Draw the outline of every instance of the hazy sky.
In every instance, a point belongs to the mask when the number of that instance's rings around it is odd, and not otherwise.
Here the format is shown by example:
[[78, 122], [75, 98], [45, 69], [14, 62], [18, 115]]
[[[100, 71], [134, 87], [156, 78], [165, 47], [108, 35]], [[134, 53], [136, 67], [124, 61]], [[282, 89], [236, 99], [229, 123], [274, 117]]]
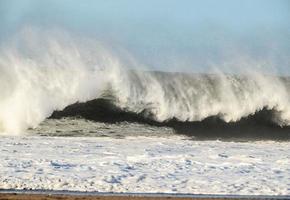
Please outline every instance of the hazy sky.
[[41, 27], [45, 29], [58, 27], [81, 35], [121, 46], [128, 51], [140, 62], [154, 69], [169, 70], [179, 70], [202, 71], [213, 65], [222, 65], [227, 62], [236, 65], [249, 62], [259, 63], [264, 61], [281, 72], [286, 72], [290, 74], [290, 1], [286, 0], [165, 0], [0, 0], [0, 38], [6, 38], [26, 25]]

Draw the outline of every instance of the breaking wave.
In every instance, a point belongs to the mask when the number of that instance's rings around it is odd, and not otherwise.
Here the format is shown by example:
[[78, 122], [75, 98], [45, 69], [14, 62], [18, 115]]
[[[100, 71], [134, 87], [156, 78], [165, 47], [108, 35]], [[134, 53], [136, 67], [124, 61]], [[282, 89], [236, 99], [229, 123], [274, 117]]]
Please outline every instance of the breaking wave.
[[[101, 43], [85, 39], [75, 39], [68, 35], [57, 32], [48, 32], [26, 29], [5, 45], [1, 45], [0, 56], [0, 132], [8, 134], [20, 134], [28, 128], [35, 127], [46, 118], [68, 115], [82, 115], [88, 112], [91, 116], [95, 115], [100, 120], [107, 118], [113, 122], [118, 116], [130, 121], [129, 116], [135, 120], [137, 116], [142, 121], [159, 124], [168, 123], [182, 124], [216, 120], [229, 126], [262, 113], [262, 121], [278, 127], [290, 126], [290, 108], [289, 99], [290, 79], [284, 77], [272, 76], [248, 70], [241, 75], [235, 75], [218, 72], [211, 74], [196, 74], [153, 72], [125, 68], [128, 64]], [[98, 99], [102, 99], [118, 112], [105, 113], [102, 119], [102, 111], [95, 106], [85, 106], [86, 110], [75, 109], [71, 110], [65, 107], [79, 103], [90, 102]], [[54, 112], [64, 110], [63, 112]]]

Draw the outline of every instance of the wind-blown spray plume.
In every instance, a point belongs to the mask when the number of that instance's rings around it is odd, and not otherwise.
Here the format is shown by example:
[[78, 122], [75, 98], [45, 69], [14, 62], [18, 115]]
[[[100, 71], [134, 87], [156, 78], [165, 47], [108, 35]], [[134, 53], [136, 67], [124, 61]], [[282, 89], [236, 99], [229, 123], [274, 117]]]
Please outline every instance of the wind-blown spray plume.
[[[91, 41], [86, 41], [78, 42], [67, 35], [61, 34], [57, 32], [45, 32], [32, 29], [27, 29], [20, 34], [12, 41], [7, 45], [2, 47], [0, 55], [0, 85], [1, 89], [0, 102], [0, 131], [7, 133], [20, 133], [28, 127], [35, 127], [55, 110], [59, 110], [73, 103], [85, 101], [99, 97], [101, 90], [105, 88], [106, 83], [109, 79], [114, 70], [118, 68], [118, 61], [110, 55], [98, 44]], [[93, 46], [93, 48], [88, 47]]]

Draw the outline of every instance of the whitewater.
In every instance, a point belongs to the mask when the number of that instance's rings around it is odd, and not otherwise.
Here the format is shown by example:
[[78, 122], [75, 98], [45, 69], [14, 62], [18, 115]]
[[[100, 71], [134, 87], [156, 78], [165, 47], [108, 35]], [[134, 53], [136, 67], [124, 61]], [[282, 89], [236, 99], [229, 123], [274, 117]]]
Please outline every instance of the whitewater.
[[283, 143], [270, 141], [266, 142], [248, 142], [194, 141], [177, 135], [169, 137], [157, 137], [131, 136], [124, 139], [107, 137], [2, 137], [0, 143], [0, 185], [0, 189], [37, 190], [84, 191], [99, 192], [164, 193], [209, 194], [271, 195], [290, 195], [289, 177], [290, 171], [289, 164], [290, 158], [289, 143]]
[[0, 58], [0, 133], [6, 135], [16, 135], [27, 133], [26, 129], [35, 128], [56, 111], [60, 111], [73, 104], [86, 102], [97, 99], [105, 99], [121, 110], [132, 113], [140, 114], [143, 118], [158, 122], [167, 122], [171, 120], [176, 120], [180, 122], [193, 122], [202, 121], [213, 116], [227, 123], [238, 122], [263, 110], [271, 111], [270, 119], [266, 119], [276, 126], [281, 127], [287, 127], [290, 123], [289, 96], [290, 80], [286, 77], [266, 75], [257, 70], [244, 67], [242, 62], [240, 68], [245, 69], [239, 74], [228, 74], [216, 69], [214, 73], [208, 74], [154, 72], [130, 67], [135, 61], [125, 53], [117, 53], [105, 44], [95, 40], [73, 36], [67, 33], [59, 31], [46, 31], [33, 28], [26, 28], [8, 40], [1, 43]]

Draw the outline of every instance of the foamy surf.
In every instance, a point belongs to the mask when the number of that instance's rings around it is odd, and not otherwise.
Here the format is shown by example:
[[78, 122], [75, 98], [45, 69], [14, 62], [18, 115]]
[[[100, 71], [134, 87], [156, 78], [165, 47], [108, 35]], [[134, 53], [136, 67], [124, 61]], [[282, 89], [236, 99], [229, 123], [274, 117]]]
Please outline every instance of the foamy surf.
[[203, 194], [260, 195], [289, 195], [289, 162], [290, 154], [289, 143], [265, 142], [244, 142], [246, 143], [211, 141], [195, 141], [179, 136], [166, 137], [128, 137], [124, 139], [105, 137], [21, 137], [2, 137], [0, 141], [0, 155], [3, 160], [0, 164], [1, 171], [0, 184], [0, 189], [71, 191], [89, 192], [140, 193]]

